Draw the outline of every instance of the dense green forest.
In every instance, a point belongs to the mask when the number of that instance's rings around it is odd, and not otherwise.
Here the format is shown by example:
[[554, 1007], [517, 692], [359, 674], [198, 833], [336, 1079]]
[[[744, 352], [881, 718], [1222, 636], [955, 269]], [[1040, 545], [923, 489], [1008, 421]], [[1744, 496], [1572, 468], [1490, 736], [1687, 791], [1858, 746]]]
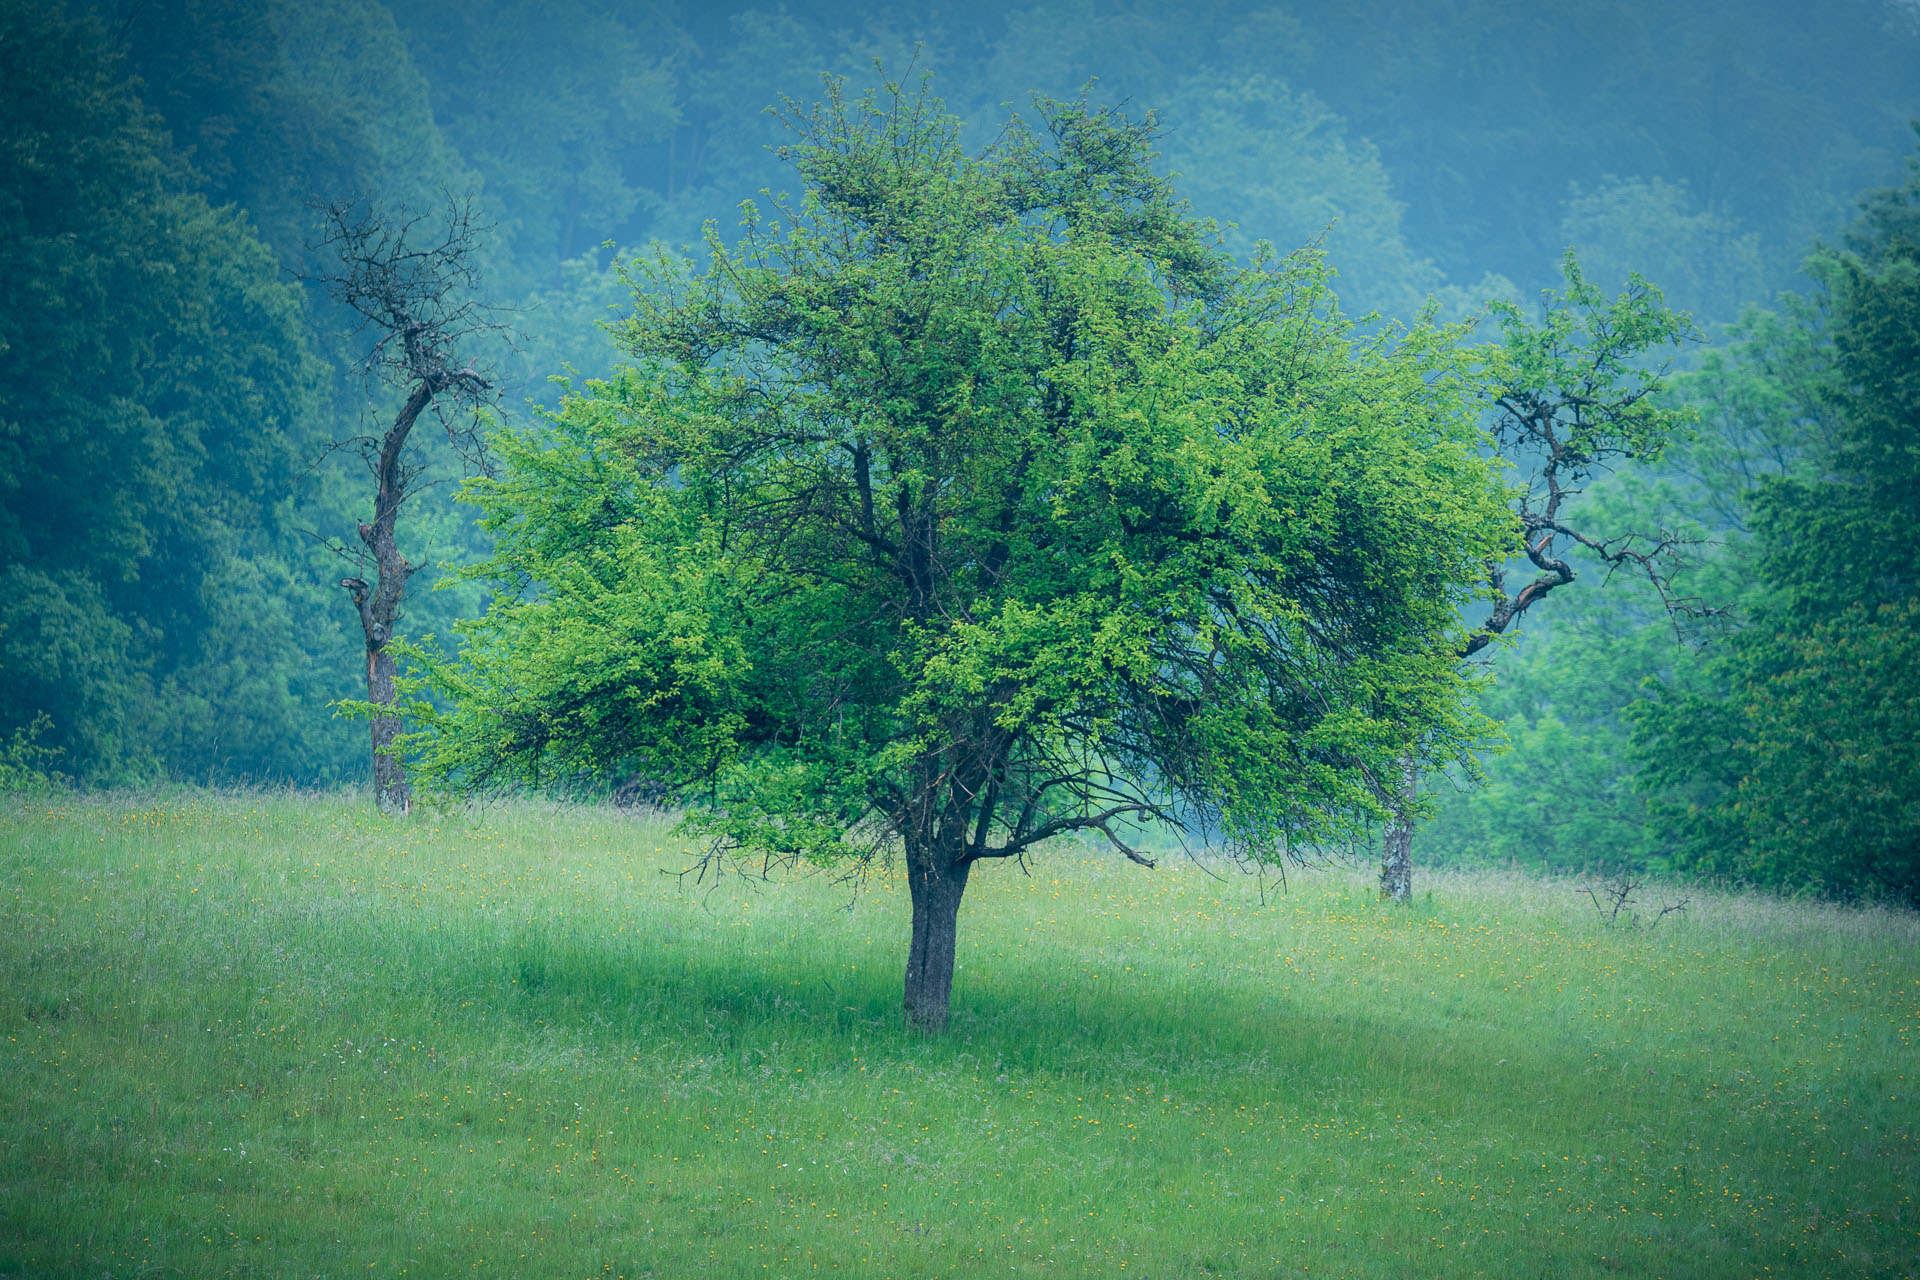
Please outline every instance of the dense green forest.
[[[819, 98], [823, 77], [925, 71], [977, 152], [1038, 93], [1157, 120], [1156, 167], [1237, 258], [1318, 245], [1360, 330], [1480, 316], [1491, 299], [1532, 306], [1569, 247], [1606, 290], [1640, 273], [1698, 324], [1666, 392], [1694, 425], [1657, 460], [1601, 477], [1584, 499], [1616, 526], [1680, 530], [1696, 540], [1674, 590], [1699, 607], [1672, 613], [1646, 583], [1593, 568], [1486, 652], [1481, 708], [1504, 728], [1479, 759], [1427, 777], [1438, 812], [1418, 834], [1417, 861], [1668, 868], [1841, 895], [1920, 897], [1920, 705], [1913, 684], [1920, 616], [1920, 190], [1909, 120], [1920, 114], [1920, 15], [1908, 4], [1613, 0], [1579, 7], [1473, 0], [1445, 6], [1092, 3], [777, 6], [131, 0], [91, 5], [0, 2], [0, 779], [358, 784], [367, 777], [366, 725], [334, 709], [365, 694], [365, 645], [342, 579], [375, 499], [362, 447], [399, 413], [408, 388], [363, 376], [373, 335], [331, 289], [320, 201], [437, 215], [449, 195], [474, 195], [486, 228], [473, 247], [478, 289], [499, 322], [456, 353], [498, 372], [482, 427], [519, 432], [561, 397], [556, 379], [606, 376], [622, 354], [603, 326], [634, 311], [627, 258], [693, 255], [707, 223], [736, 240], [742, 200], [794, 187], [776, 103]], [[434, 420], [407, 444], [418, 473], [396, 537], [414, 566], [399, 629], [441, 636], [486, 608], [485, 584], [453, 574], [494, 549], [454, 491], [476, 464]]]

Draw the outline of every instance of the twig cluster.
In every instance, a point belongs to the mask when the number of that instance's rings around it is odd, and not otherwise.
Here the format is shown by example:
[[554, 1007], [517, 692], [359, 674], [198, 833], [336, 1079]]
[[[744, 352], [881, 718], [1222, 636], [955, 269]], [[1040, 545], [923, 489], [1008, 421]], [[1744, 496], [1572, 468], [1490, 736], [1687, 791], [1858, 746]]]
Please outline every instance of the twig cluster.
[[1630, 871], [1622, 871], [1611, 876], [1604, 877], [1599, 885], [1588, 884], [1580, 890], [1587, 896], [1606, 926], [1611, 927], [1623, 921], [1630, 927], [1636, 927], [1644, 920], [1650, 927], [1672, 914], [1687, 912], [1691, 899], [1683, 898], [1671, 904], [1663, 899], [1654, 915], [1647, 920], [1636, 907], [1635, 897], [1649, 883], [1645, 878]]

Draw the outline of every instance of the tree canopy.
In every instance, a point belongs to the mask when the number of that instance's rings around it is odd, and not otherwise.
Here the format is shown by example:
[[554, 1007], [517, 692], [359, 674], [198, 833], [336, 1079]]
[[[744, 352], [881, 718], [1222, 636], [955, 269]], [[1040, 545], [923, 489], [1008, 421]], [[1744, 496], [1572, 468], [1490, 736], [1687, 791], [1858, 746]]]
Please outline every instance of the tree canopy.
[[[1650, 782], [1665, 789], [1659, 807], [1684, 864], [1696, 870], [1845, 895], [1875, 893], [1920, 903], [1920, 709], [1912, 679], [1920, 651], [1920, 460], [1914, 437], [1920, 416], [1920, 163], [1906, 184], [1870, 196], [1843, 244], [1820, 250], [1808, 267], [1822, 285], [1815, 304], [1795, 307], [1789, 321], [1803, 330], [1800, 342], [1762, 341], [1772, 324], [1743, 347], [1752, 398], [1799, 426], [1790, 465], [1760, 481], [1751, 496], [1756, 577], [1748, 625], [1723, 646], [1700, 680], [1671, 684], [1639, 710], [1638, 735]], [[1780, 360], [1782, 347], [1802, 359]]]
[[620, 336], [634, 364], [568, 399], [545, 433], [504, 444], [505, 477], [473, 488], [500, 550], [480, 572], [504, 588], [453, 662], [426, 667], [450, 709], [416, 705], [423, 772], [459, 789], [638, 770], [692, 803], [685, 825], [729, 852], [840, 865], [903, 849], [916, 904], [908, 1014], [927, 1028], [946, 1020], [954, 919], [970, 867], [1072, 832], [1095, 832], [1142, 862], [1125, 830], [1151, 818], [1201, 825], [1257, 861], [1360, 832], [1391, 803], [1380, 782], [1406, 758], [1455, 759], [1477, 734], [1461, 698], [1459, 607], [1513, 539], [1502, 485], [1484, 456], [1454, 330], [1429, 327], [1362, 339], [1338, 316], [1311, 255], [1236, 268], [1150, 167], [1151, 128], [1080, 104], [1042, 103], [1037, 129], [1011, 122], [991, 151], [969, 157], [937, 100], [897, 87], [797, 114], [789, 158], [806, 184], [804, 200], [750, 213], [737, 248], [713, 238], [704, 272], [661, 265]]
[[110, 777], [164, 744], [147, 719], [148, 694], [171, 677], [186, 680], [194, 697], [222, 699], [236, 721], [274, 720], [273, 690], [239, 691], [221, 672], [224, 656], [247, 645], [258, 621], [214, 587], [240, 540], [273, 524], [309, 438], [316, 369], [305, 344], [298, 294], [280, 279], [272, 257], [238, 218], [189, 191], [190, 175], [104, 51], [95, 24], [10, 5], [0, 11], [0, 237], [0, 618], [0, 724], [22, 725], [46, 714], [66, 768]]

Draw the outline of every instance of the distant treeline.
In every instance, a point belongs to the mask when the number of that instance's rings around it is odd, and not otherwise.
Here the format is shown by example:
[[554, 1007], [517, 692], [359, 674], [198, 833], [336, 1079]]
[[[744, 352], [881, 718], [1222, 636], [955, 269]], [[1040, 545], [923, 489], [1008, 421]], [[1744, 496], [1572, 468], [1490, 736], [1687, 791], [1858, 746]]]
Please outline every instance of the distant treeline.
[[[1575, 7], [1479, 0], [1448, 6], [1099, 3], [720, 6], [345, 0], [119, 0], [92, 6], [0, 1], [0, 781], [53, 771], [91, 785], [149, 780], [346, 782], [363, 777], [365, 729], [330, 710], [361, 691], [362, 648], [334, 552], [371, 505], [354, 438], [393, 407], [353, 372], [362, 350], [342, 314], [312, 287], [317, 198], [432, 210], [443, 192], [475, 192], [493, 228], [484, 266], [487, 296], [518, 311], [511, 418], [556, 395], [550, 376], [605, 372], [617, 352], [597, 326], [622, 304], [616, 253], [694, 250], [709, 219], [727, 236], [756, 191], [789, 188], [778, 103], [818, 95], [821, 75], [928, 74], [953, 110], [983, 132], [1038, 92], [1158, 114], [1164, 165], [1235, 250], [1322, 244], [1350, 312], [1473, 314], [1488, 296], [1531, 297], [1569, 244], [1608, 286], [1638, 270], [1714, 332], [1683, 380], [1701, 432], [1654, 473], [1614, 477], [1594, 497], [1651, 523], [1690, 523], [1711, 542], [1690, 582], [1704, 606], [1727, 611], [1677, 643], [1656, 604], [1622, 585], [1560, 596], [1494, 666], [1485, 706], [1507, 724], [1513, 751], [1488, 757], [1489, 784], [1447, 800], [1423, 857], [1555, 865], [1673, 865], [1786, 885], [1913, 896], [1920, 885], [1920, 717], [1911, 694], [1916, 581], [1914, 186], [1899, 184], [1920, 103], [1920, 22], [1911, 4], [1613, 0]], [[414, 561], [465, 564], [485, 553], [469, 510], [450, 501], [460, 467], [421, 448], [444, 482], [407, 511], [404, 540]], [[410, 590], [408, 630], [440, 633], [481, 606], [471, 590], [431, 593]]]

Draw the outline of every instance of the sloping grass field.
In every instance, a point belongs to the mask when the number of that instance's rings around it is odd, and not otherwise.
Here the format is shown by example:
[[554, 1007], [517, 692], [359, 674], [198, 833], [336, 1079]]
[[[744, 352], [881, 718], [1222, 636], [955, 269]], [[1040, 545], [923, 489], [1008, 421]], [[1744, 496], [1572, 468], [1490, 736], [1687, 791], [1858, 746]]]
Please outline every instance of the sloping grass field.
[[1570, 881], [1423, 875], [1413, 911], [1382, 908], [1362, 872], [1295, 873], [1285, 892], [1173, 859], [1152, 872], [1072, 847], [975, 875], [963, 913], [953, 1032], [931, 1043], [900, 1032], [905, 886], [881, 875], [856, 894], [824, 877], [702, 888], [669, 874], [689, 861], [661, 823], [533, 805], [385, 821], [348, 798], [186, 793], [140, 799], [0, 799], [0, 1274], [27, 1276], [1351, 1276], [1900, 1276], [1920, 1271], [1919, 924], [1914, 916], [1704, 894], [1654, 927], [1605, 927]]

